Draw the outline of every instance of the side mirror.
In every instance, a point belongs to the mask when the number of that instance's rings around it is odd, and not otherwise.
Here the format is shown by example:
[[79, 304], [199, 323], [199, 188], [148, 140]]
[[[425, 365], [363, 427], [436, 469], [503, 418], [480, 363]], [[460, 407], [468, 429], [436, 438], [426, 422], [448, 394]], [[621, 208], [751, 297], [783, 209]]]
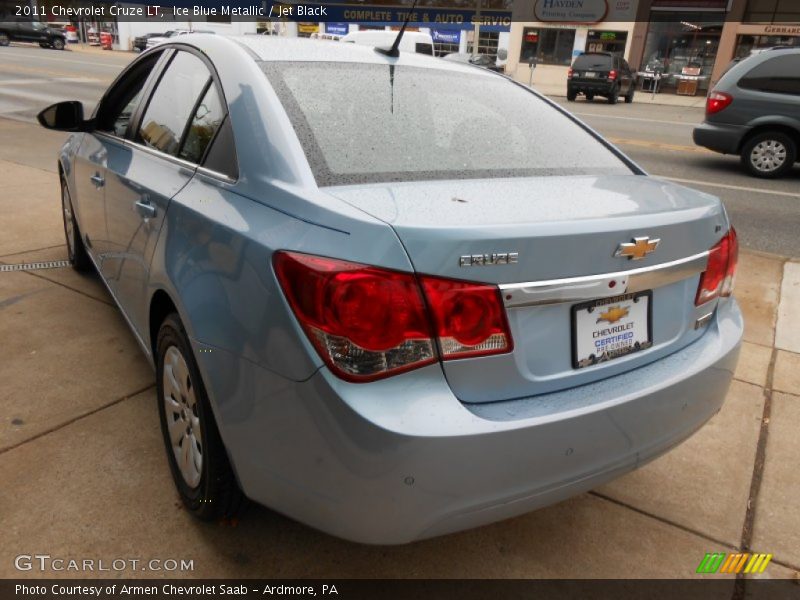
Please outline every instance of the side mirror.
[[91, 122], [84, 121], [83, 114], [83, 106], [81, 102], [77, 101], [66, 101], [51, 105], [40, 112], [37, 116], [38, 121], [44, 128], [60, 131], [76, 132], [83, 131], [89, 131], [91, 128]]
[[507, 50], [504, 48], [499, 48], [497, 52], [497, 58], [502, 61], [507, 60], [508, 54]]

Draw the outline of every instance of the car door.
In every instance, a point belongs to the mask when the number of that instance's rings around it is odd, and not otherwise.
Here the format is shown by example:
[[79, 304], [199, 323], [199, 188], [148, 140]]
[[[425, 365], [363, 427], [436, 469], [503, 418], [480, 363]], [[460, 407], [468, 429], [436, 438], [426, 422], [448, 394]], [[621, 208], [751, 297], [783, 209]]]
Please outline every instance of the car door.
[[124, 146], [130, 120], [138, 105], [148, 81], [163, 53], [154, 53], [128, 67], [109, 88], [101, 100], [93, 116], [95, 123], [93, 131], [85, 134], [73, 160], [73, 203], [84, 242], [96, 264], [101, 275], [108, 283], [109, 275], [106, 265], [109, 251], [105, 204], [107, 167], [109, 152]]
[[110, 257], [104, 268], [108, 272], [118, 301], [136, 330], [142, 335], [147, 325], [147, 290], [151, 259], [169, 202], [191, 179], [197, 166], [197, 131], [192, 127], [197, 111], [206, 112], [202, 106], [212, 81], [211, 72], [199, 55], [182, 50], [175, 52], [161, 73], [146, 104], [141, 106], [129, 132], [129, 143], [110, 148], [107, 157], [106, 206]]

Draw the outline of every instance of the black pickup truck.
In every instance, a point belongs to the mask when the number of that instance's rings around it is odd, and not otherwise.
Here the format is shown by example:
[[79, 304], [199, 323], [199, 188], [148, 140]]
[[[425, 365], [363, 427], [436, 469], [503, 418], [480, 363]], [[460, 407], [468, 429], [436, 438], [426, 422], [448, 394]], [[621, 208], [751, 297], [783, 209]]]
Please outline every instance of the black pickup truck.
[[7, 46], [11, 41], [30, 42], [38, 43], [42, 47], [48, 47], [60, 50], [64, 50], [66, 43], [66, 36], [63, 31], [49, 27], [45, 24], [38, 21], [24, 20], [16, 20], [12, 21], [0, 21], [0, 46]]

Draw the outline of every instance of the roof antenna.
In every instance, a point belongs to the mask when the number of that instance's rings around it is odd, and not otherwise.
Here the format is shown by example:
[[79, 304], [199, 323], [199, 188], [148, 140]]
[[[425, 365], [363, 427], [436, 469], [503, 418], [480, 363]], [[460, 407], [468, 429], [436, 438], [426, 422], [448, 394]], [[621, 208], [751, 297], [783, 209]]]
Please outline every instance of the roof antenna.
[[412, 13], [417, 5], [418, 0], [414, 0], [405, 20], [398, 33], [398, 34], [390, 48], [375, 47], [375, 51], [384, 55], [395, 58], [399, 57], [399, 45], [404, 34]]

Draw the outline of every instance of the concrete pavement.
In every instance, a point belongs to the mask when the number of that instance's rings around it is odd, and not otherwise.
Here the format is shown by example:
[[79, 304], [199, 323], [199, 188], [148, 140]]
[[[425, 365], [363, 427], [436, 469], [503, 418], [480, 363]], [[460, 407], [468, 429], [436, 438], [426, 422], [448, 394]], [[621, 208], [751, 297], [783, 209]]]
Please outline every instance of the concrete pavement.
[[[800, 512], [796, 510], [800, 479], [796, 466], [800, 443], [796, 430], [800, 415], [800, 358], [794, 333], [800, 325], [800, 262], [764, 254], [742, 253], [736, 293], [747, 317], [743, 354], [724, 408], [709, 424], [676, 450], [638, 471], [590, 493], [510, 521], [402, 547], [368, 547], [337, 540], [254, 505], [238, 524], [200, 524], [182, 510], [170, 478], [159, 431], [153, 376], [118, 311], [95, 275], [79, 275], [68, 268], [0, 274], [0, 375], [3, 412], [0, 429], [0, 577], [83, 576], [81, 572], [17, 572], [14, 556], [41, 552], [56, 557], [192, 559], [194, 570], [182, 573], [128, 570], [111, 575], [219, 577], [664, 577], [692, 577], [705, 552], [745, 550], [775, 554], [764, 577], [800, 577]], [[59, 209], [57, 177], [53, 172], [0, 159], [0, 262], [7, 264], [66, 259]]]

